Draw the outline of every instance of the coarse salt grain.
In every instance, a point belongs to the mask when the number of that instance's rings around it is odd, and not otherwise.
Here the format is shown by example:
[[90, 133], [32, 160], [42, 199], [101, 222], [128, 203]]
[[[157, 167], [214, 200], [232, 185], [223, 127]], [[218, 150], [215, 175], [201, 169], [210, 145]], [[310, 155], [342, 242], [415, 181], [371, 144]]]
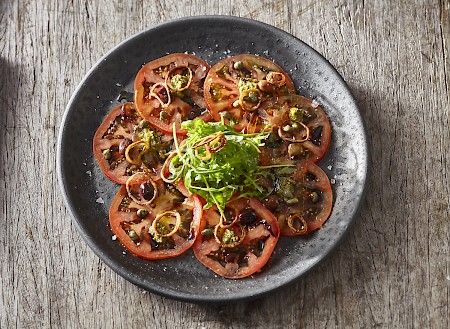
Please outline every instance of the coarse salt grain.
[[317, 99], [314, 99], [311, 104], [311, 105], [313, 108], [317, 108], [319, 105], [319, 103], [315, 100]]
[[328, 170], [332, 170], [333, 166], [332, 165], [328, 165], [327, 168]]
[[330, 184], [334, 185], [336, 182], [337, 181], [333, 178], [331, 179], [330, 180]]
[[114, 235], [110, 238], [114, 241], [116, 241], [117, 240], [117, 236], [115, 235]]
[[100, 197], [96, 199], [96, 203], [103, 204], [104, 204], [104, 199], [103, 201], [102, 197]]

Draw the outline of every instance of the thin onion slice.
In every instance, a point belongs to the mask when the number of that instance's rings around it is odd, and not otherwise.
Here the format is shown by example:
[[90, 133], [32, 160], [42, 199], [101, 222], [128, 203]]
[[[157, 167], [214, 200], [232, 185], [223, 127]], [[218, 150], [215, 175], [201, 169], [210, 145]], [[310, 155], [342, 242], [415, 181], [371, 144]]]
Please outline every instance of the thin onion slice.
[[195, 148], [194, 150], [195, 156], [199, 159], [203, 161], [207, 161], [211, 159], [212, 155], [212, 154], [208, 145], [203, 145], [203, 146], [205, 150], [205, 156], [200, 155], [198, 151], [201, 146]]
[[[177, 211], [164, 211], [166, 212], [159, 213], [156, 217], [152, 223], [153, 230], [154, 234], [158, 236], [159, 237], [169, 237], [175, 234], [178, 230], [181, 224], [181, 216], [179, 212]], [[162, 235], [159, 231], [158, 233], [157, 225], [162, 219], [168, 217], [174, 217], [176, 220], [175, 224], [173, 225], [172, 229], [169, 233], [163, 234]], [[163, 223], [160, 223], [166, 227], [168, 226]]]
[[[287, 223], [292, 232], [296, 234], [304, 234], [308, 231], [308, 227], [307, 223], [303, 217], [299, 214], [291, 214], [287, 219]], [[295, 224], [296, 222], [300, 222], [301, 224], [301, 228], [299, 229], [295, 227]]]
[[[171, 98], [169, 89], [165, 83], [164, 83], [158, 82], [160, 83], [156, 83], [151, 87], [150, 91], [149, 96], [152, 97], [156, 98], [160, 103], [163, 108], [165, 108], [169, 106], [171, 102]], [[160, 86], [161, 86], [166, 90], [168, 99], [167, 103], [164, 103], [158, 94], [154, 92], [155, 89]]]
[[[226, 143], [226, 138], [223, 132], [217, 132], [202, 138], [193, 145], [195, 156], [201, 160], [206, 161], [210, 159], [213, 153], [220, 151], [224, 147]], [[198, 150], [203, 146], [205, 150], [205, 156], [201, 156]]]
[[[183, 91], [189, 88], [191, 84], [193, 77], [193, 73], [191, 69], [187, 66], [177, 66], [179, 67], [175, 67], [168, 72], [166, 77], [165, 82], [166, 86], [169, 86], [170, 89], [172, 89], [177, 92]], [[170, 79], [171, 79], [171, 75], [173, 72], [182, 68], [186, 68], [188, 70], [189, 74], [189, 78], [187, 83], [186, 86], [183, 87], [179, 89], [171, 88]]]
[[272, 71], [267, 74], [266, 79], [269, 83], [274, 85], [278, 87], [280, 87], [286, 84], [286, 79], [285, 75], [279, 72], [276, 72]]
[[[244, 110], [251, 111], [258, 109], [261, 104], [262, 95], [260, 90], [258, 89], [249, 89], [245, 90], [241, 93], [239, 98], [239, 102]], [[253, 92], [258, 93], [259, 97], [258, 98], [258, 103], [255, 105], [251, 107], [247, 107], [246, 105], [246, 101], [243, 99], [251, 92]]]
[[[147, 173], [143, 172], [138, 172], [130, 176], [126, 182], [126, 189], [130, 198], [137, 203], [141, 205], [147, 205], [153, 202], [157, 196], [158, 194], [158, 189], [156, 184]], [[141, 194], [141, 192], [137, 193], [142, 197], [142, 199], [146, 201], [139, 200], [132, 191], [132, 185], [136, 185], [136, 180], [139, 185], [139, 189], [141, 184], [147, 182], [151, 184], [153, 188], [154, 191], [153, 196], [150, 200], [145, 199]]]
[[297, 139], [293, 137], [290, 137], [286, 136], [286, 132], [282, 129], [282, 127], [281, 125], [278, 129], [278, 134], [280, 137], [281, 138], [287, 141], [298, 143], [304, 142], [310, 139], [310, 129], [305, 124], [301, 122], [296, 122], [299, 124], [305, 129], [306, 133], [305, 137], [301, 138], [302, 139]]
[[222, 237], [224, 233], [227, 228], [221, 227], [220, 225], [216, 225], [214, 231], [214, 235], [216, 242], [223, 246], [227, 248], [233, 248], [241, 244], [244, 240], [246, 236], [247, 232], [244, 226], [240, 225], [235, 225], [239, 227], [241, 233], [238, 241], [231, 243], [224, 244], [222, 241]]
[[161, 170], [160, 175], [161, 179], [165, 182], [171, 184], [178, 180], [180, 177], [183, 170], [180, 170], [177, 175], [171, 178], [166, 177], [165, 174], [168, 173], [170, 174], [169, 168], [168, 167], [172, 161], [172, 159], [179, 153], [175, 152], [172, 152], [167, 158], [164, 163]]
[[[148, 142], [141, 140], [133, 143], [128, 146], [125, 151], [125, 157], [128, 162], [135, 165], [141, 165], [142, 163], [142, 157], [150, 148], [150, 146]], [[142, 146], [143, 146], [143, 149], [138, 153], [136, 161], [135, 159], [133, 159], [130, 155], [130, 153], [134, 148]]]

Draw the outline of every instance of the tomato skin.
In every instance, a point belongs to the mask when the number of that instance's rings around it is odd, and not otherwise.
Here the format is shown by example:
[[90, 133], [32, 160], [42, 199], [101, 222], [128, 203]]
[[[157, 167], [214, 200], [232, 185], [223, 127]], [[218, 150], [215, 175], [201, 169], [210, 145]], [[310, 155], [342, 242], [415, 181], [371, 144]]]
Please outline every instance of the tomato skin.
[[[155, 127], [168, 134], [172, 134], [173, 130], [173, 123], [176, 123], [176, 133], [180, 135], [185, 135], [186, 131], [181, 129], [181, 122], [188, 118], [201, 117], [205, 122], [213, 119], [206, 110], [203, 111], [206, 107], [203, 97], [203, 87], [204, 79], [210, 67], [208, 63], [193, 55], [175, 53], [159, 58], [148, 63], [143, 66], [138, 73], [135, 79], [134, 86], [135, 95], [134, 99], [138, 112]], [[171, 100], [170, 104], [164, 109], [157, 99], [149, 96], [150, 89], [157, 83], [165, 83], [165, 76], [171, 70], [177, 67], [183, 67], [188, 66], [193, 74], [192, 81], [189, 87], [185, 92], [187, 96], [183, 99], [177, 96], [173, 92], [169, 92]], [[165, 110], [167, 118], [160, 117], [160, 113]]]
[[[266, 143], [266, 147], [262, 148], [262, 164], [267, 165], [277, 163], [295, 163], [300, 160], [309, 160], [317, 163], [322, 160], [329, 148], [331, 141], [332, 127], [323, 109], [319, 106], [313, 106], [313, 102], [308, 98], [298, 95], [288, 95], [286, 96], [278, 97], [267, 100], [261, 107], [261, 111], [264, 111], [268, 121], [272, 128], [273, 134], [278, 136], [278, 129], [289, 123], [289, 112], [292, 107], [306, 110], [311, 115], [312, 119], [306, 120], [305, 123], [310, 130], [311, 136], [307, 141], [296, 143], [280, 139], [275, 146]], [[307, 151], [302, 155], [293, 157], [288, 154], [288, 149], [290, 144], [297, 144], [302, 146]]]
[[[274, 214], [277, 218], [280, 226], [281, 235], [287, 236], [304, 235], [309, 233], [322, 227], [331, 214], [333, 201], [333, 195], [329, 179], [323, 170], [311, 161], [302, 161], [297, 164], [296, 170], [291, 175], [287, 176], [295, 185], [294, 192], [299, 201], [292, 205], [288, 205], [281, 195], [286, 195], [287, 188], [281, 187], [280, 196], [275, 193], [268, 197], [263, 202]], [[293, 232], [287, 222], [288, 217], [293, 214], [300, 214], [307, 224], [307, 229], [303, 232]], [[314, 192], [318, 198], [316, 202], [312, 202]], [[280, 181], [279, 176], [276, 180]]]
[[[249, 276], [259, 271], [268, 261], [278, 241], [280, 234], [278, 223], [276, 219], [271, 212], [264, 207], [257, 199], [251, 198], [247, 199], [243, 198], [230, 202], [228, 205], [238, 213], [246, 209], [254, 209], [258, 218], [256, 224], [245, 226], [248, 232], [239, 248], [246, 255], [242, 258], [246, 260], [247, 264], [242, 266], [234, 262], [234, 259], [230, 261], [226, 260], [220, 261], [215, 259], [210, 255], [223, 254], [229, 254], [233, 255], [233, 251], [228, 251], [217, 242], [214, 238], [203, 236], [201, 233], [194, 244], [193, 249], [196, 256], [199, 261], [220, 276], [231, 279], [237, 279]], [[217, 224], [219, 220], [219, 215], [214, 207], [205, 211], [200, 224], [200, 232]], [[251, 245], [263, 238], [262, 242], [263, 248], [258, 256], [255, 254], [259, 252], [251, 251]]]
[[[221, 60], [211, 67], [205, 80], [204, 94], [207, 107], [213, 117], [216, 121], [220, 121], [221, 117], [220, 112], [226, 112], [234, 121], [236, 130], [244, 130], [250, 122], [252, 127], [248, 130], [254, 131], [251, 121], [255, 116], [255, 112], [246, 110], [240, 107], [233, 106], [233, 103], [239, 99], [240, 95], [238, 84], [240, 79], [243, 78], [242, 74], [243, 70], [238, 70], [234, 68], [234, 63], [241, 62], [245, 70], [246, 78], [255, 79], [259, 81], [263, 81], [269, 71], [281, 73], [285, 79], [285, 84], [281, 87], [273, 87], [272, 91], [262, 92], [262, 101], [271, 97], [295, 93], [295, 87], [290, 77], [282, 68], [272, 61], [256, 55], [242, 54]], [[216, 93], [221, 95], [218, 99]]]
[[[128, 194], [125, 187], [121, 186], [112, 203], [110, 209], [109, 217], [111, 230], [128, 251], [141, 258], [149, 260], [155, 260], [175, 257], [183, 253], [192, 246], [199, 234], [199, 225], [203, 213], [201, 203], [199, 199], [195, 194], [188, 199], [189, 209], [192, 208], [193, 217], [190, 225], [189, 238], [184, 238], [177, 233], [173, 237], [173, 244], [172, 248], [158, 250], [152, 243], [151, 237], [148, 231], [153, 221], [159, 212], [165, 211], [171, 209], [156, 209], [149, 205], [138, 205], [132, 201], [126, 209], [120, 210], [121, 204]], [[127, 225], [131, 226], [137, 233], [140, 238], [139, 244], [134, 242], [124, 228]], [[142, 220], [137, 214], [137, 209], [145, 209], [149, 214]], [[158, 182], [160, 192], [164, 190], [162, 182]], [[158, 208], [158, 201], [164, 203], [157, 199], [156, 202]]]

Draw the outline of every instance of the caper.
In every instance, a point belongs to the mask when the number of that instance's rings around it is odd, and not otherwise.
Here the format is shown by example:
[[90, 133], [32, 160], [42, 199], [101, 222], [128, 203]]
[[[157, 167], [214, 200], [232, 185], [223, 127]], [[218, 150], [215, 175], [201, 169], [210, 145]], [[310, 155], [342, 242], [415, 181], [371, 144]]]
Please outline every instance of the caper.
[[258, 100], [259, 96], [257, 92], [252, 91], [248, 93], [248, 98], [249, 98], [251, 102], [256, 103]]
[[207, 228], [201, 231], [201, 235], [206, 237], [210, 238], [214, 236], [214, 231], [212, 230], [213, 229]]
[[111, 159], [112, 155], [112, 153], [110, 149], [105, 149], [102, 153], [104, 158], [107, 160]]
[[241, 101], [237, 100], [233, 102], [233, 107], [239, 107], [240, 106], [240, 102]]
[[238, 61], [234, 63], [234, 66], [233, 64], [234, 69], [239, 70], [243, 69], [243, 65], [242, 61]]
[[167, 112], [163, 111], [161, 111], [159, 117], [160, 115], [160, 120], [163, 120], [167, 118], [168, 114]]
[[320, 198], [319, 194], [315, 191], [313, 191], [312, 193], [311, 191], [310, 198], [313, 203], [317, 203], [318, 202]]
[[137, 210], [137, 216], [141, 218], [145, 218], [148, 214], [148, 211], [145, 209], [141, 209]]
[[299, 202], [299, 199], [295, 197], [294, 198], [286, 200], [285, 201], [287, 205], [291, 205], [295, 204]]
[[284, 130], [282, 131], [288, 132], [292, 130], [292, 127], [289, 125], [285, 125], [282, 129]]
[[128, 233], [129, 237], [134, 241], [137, 241], [139, 238], [137, 234], [134, 230], [130, 230]]
[[139, 125], [137, 126], [141, 129], [150, 127], [149, 126], [149, 122], [148, 121], [144, 119], [145, 120], [140, 121]]

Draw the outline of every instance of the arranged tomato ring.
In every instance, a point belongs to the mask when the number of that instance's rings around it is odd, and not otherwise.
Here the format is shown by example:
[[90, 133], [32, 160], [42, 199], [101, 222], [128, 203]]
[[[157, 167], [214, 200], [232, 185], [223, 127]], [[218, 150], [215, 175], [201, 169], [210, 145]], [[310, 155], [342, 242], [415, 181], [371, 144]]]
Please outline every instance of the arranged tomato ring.
[[138, 257], [150, 260], [162, 259], [178, 256], [187, 250], [192, 246], [198, 235], [199, 226], [202, 214], [202, 206], [198, 197], [194, 195], [186, 198], [172, 186], [158, 181], [158, 195], [152, 204], [140, 204], [131, 199], [124, 185], [120, 188], [111, 205], [109, 215], [110, 225], [113, 232], [126, 249]]
[[[110, 179], [119, 184], [125, 184], [128, 178], [135, 173], [141, 171], [145, 170], [151, 174], [154, 178], [158, 178], [159, 174], [167, 152], [171, 150], [173, 142], [173, 137], [165, 134], [150, 126], [137, 112], [133, 103], [125, 103], [113, 109], [107, 116], [97, 130], [93, 139], [93, 153], [103, 173]], [[127, 156], [132, 162], [127, 161]]]
[[218, 275], [228, 278], [234, 279], [246, 277], [259, 271], [268, 261], [279, 238], [279, 227], [276, 218], [257, 199], [251, 198], [247, 199], [241, 198], [228, 204], [226, 211], [233, 219], [233, 224], [226, 227], [219, 227], [220, 215], [216, 208], [211, 208], [204, 213], [200, 226], [200, 233], [193, 247], [194, 252], [198, 260]]
[[311, 100], [299, 95], [288, 95], [281, 97], [273, 98], [268, 100], [261, 106], [273, 131], [262, 151], [264, 155], [261, 157], [263, 164], [284, 163], [294, 163], [300, 160], [306, 159], [317, 163], [324, 157], [330, 145], [331, 137], [331, 125], [326, 115], [321, 107], [314, 104]]
[[275, 191], [262, 202], [277, 217], [280, 226], [281, 234], [289, 236], [298, 235], [303, 235], [320, 228], [328, 218], [331, 212], [333, 197], [330, 182], [327, 176], [320, 167], [310, 161], [302, 161], [295, 167], [286, 167], [282, 169], [275, 170], [274, 178], [271, 187]]
[[261, 103], [270, 98], [295, 93], [294, 84], [288, 75], [276, 63], [265, 58], [254, 55], [244, 54], [223, 59], [212, 66], [205, 80], [204, 94], [207, 107], [213, 117], [216, 121], [220, 121], [222, 114], [227, 120], [233, 120], [235, 124], [235, 128], [240, 131], [250, 125], [249, 130], [254, 132], [260, 126], [264, 127], [267, 122], [264, 121], [264, 117], [260, 117], [257, 111], [260, 107]]
[[173, 129], [173, 122], [176, 126], [177, 134], [185, 135], [186, 131], [180, 129], [182, 121], [199, 117], [206, 121], [211, 120], [211, 116], [207, 110], [203, 96], [203, 90], [204, 80], [210, 68], [209, 64], [194, 55], [184, 54], [171, 54], [145, 64], [137, 74], [134, 85], [135, 99], [136, 108], [140, 114], [154, 126], [166, 133], [171, 134]]

